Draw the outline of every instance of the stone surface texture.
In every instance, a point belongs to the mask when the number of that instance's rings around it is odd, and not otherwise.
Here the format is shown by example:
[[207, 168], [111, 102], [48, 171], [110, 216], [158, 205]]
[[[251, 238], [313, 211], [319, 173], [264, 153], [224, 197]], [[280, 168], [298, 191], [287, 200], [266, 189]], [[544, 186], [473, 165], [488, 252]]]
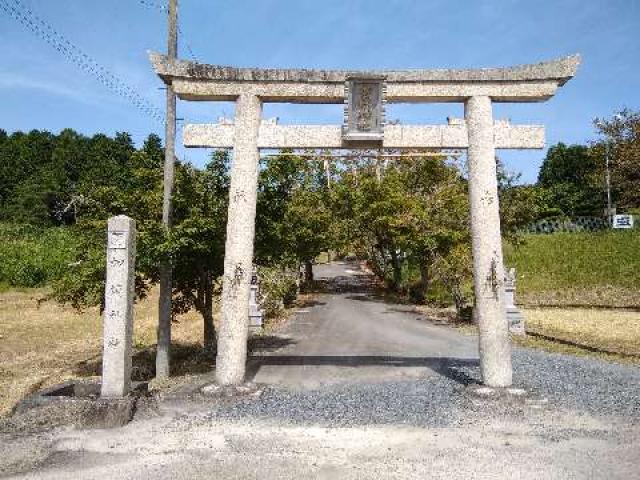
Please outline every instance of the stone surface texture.
[[77, 428], [113, 428], [125, 425], [133, 418], [138, 400], [147, 393], [147, 383], [138, 383], [133, 385], [131, 393], [125, 397], [109, 398], [99, 398], [101, 387], [100, 383], [79, 381], [69, 381], [42, 390], [24, 399], [16, 405], [11, 416], [4, 421], [0, 421], [0, 432], [35, 432], [63, 426], [73, 426]]
[[[466, 98], [476, 95], [489, 95], [496, 102], [537, 102], [547, 100], [554, 95], [559, 85], [556, 80], [544, 80], [546, 81], [506, 82], [480, 82], [458, 83], [432, 82], [387, 84], [386, 103], [460, 102], [464, 102]], [[255, 82], [230, 82], [198, 81], [182, 79], [174, 79], [173, 88], [181, 100], [206, 101], [234, 101], [241, 93], [248, 93], [259, 96], [263, 102], [287, 103], [344, 104], [345, 86], [341, 84], [270, 83], [266, 84]]]
[[498, 198], [492, 111], [492, 105], [490, 97], [473, 97], [467, 101], [465, 108], [469, 137], [468, 161], [474, 282], [475, 304], [475, 313], [479, 329], [479, 346], [482, 377], [485, 384], [492, 387], [508, 387], [512, 382], [511, 352], [508, 326], [503, 302], [504, 272]]
[[[278, 125], [262, 123], [259, 130], [258, 148], [270, 149], [289, 148], [334, 148], [339, 149], [349, 147], [343, 140], [341, 127], [328, 125]], [[409, 125], [385, 125], [384, 130], [383, 148], [426, 148], [461, 149], [468, 148], [468, 134], [466, 124], [425, 126]], [[545, 130], [543, 126], [531, 125], [513, 125], [502, 123], [494, 125], [494, 136], [495, 148], [504, 149], [542, 149], [545, 144]], [[187, 124], [184, 129], [183, 138], [185, 147], [233, 148], [235, 131], [233, 124], [225, 123], [216, 124]]]
[[149, 56], [156, 73], [165, 79], [177, 77], [199, 80], [258, 82], [270, 82], [287, 83], [292, 82], [315, 83], [342, 83], [353, 77], [382, 77], [389, 83], [414, 82], [436, 82], [499, 81], [507, 82], [537, 80], [555, 80], [563, 84], [573, 76], [580, 62], [580, 55], [574, 55], [550, 61], [502, 68], [458, 69], [369, 70], [361, 71], [337, 70], [236, 68], [235, 67], [211, 65], [179, 60], [172, 60], [167, 56], [150, 51]]
[[490, 96], [494, 102], [520, 102], [543, 101], [551, 97], [557, 88], [573, 77], [581, 58], [576, 55], [548, 62], [504, 68], [454, 70], [448, 69], [389, 71], [352, 71], [285, 69], [264, 69], [225, 67], [181, 61], [172, 61], [162, 55], [151, 53], [150, 58], [156, 72], [166, 82], [172, 84], [177, 95], [184, 100], [213, 100], [232, 101], [241, 94], [257, 95], [265, 102], [324, 103], [344, 103], [346, 81], [352, 77], [384, 77], [386, 89], [385, 100], [390, 103], [403, 102], [462, 102], [472, 96]]
[[238, 385], [244, 381], [247, 349], [249, 303], [254, 241], [259, 155], [257, 145], [258, 131], [261, 121], [262, 104], [258, 97], [250, 95], [241, 95], [236, 103], [234, 155], [231, 171], [231, 182], [229, 196], [228, 219], [225, 252], [222, 303], [222, 316], [218, 336], [218, 349], [216, 365], [216, 379], [220, 385]]
[[134, 220], [126, 216], [118, 216], [108, 219], [107, 264], [103, 334], [103, 353], [102, 386], [101, 395], [106, 398], [117, 398], [126, 396], [129, 392], [131, 379], [133, 313], [136, 242], [136, 228]]

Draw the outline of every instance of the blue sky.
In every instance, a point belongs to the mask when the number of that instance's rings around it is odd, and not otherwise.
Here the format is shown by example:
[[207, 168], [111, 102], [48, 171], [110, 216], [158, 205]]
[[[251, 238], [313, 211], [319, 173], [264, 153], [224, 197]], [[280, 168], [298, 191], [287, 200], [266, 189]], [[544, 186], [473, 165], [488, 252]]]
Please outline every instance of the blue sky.
[[[584, 59], [576, 77], [549, 102], [537, 104], [504, 104], [495, 106], [495, 118], [511, 118], [513, 122], [546, 124], [548, 144], [585, 142], [595, 137], [591, 119], [597, 116], [610, 116], [620, 107], [640, 108], [640, 0], [270, 0], [180, 0], [181, 57], [190, 57], [186, 42], [200, 62], [241, 66], [333, 68], [452, 68], [498, 66], [536, 62], [580, 52]], [[150, 132], [163, 133], [162, 127], [119, 96], [112, 93], [0, 9], [0, 127], [8, 131], [38, 129], [57, 131], [69, 127], [89, 135], [99, 132], [129, 131], [138, 143]], [[159, 109], [164, 109], [162, 85], [152, 72], [145, 52], [166, 50], [166, 15], [158, 9], [145, 7], [137, 0], [20, 0], [80, 48], [134, 88]], [[342, 123], [341, 106], [270, 105], [265, 107], [265, 116], [279, 116], [282, 123]], [[460, 104], [392, 106], [388, 115], [408, 123], [444, 123], [446, 116], [461, 116], [463, 110]], [[233, 104], [178, 102], [178, 116], [192, 122], [211, 122], [221, 115], [232, 116]], [[545, 151], [507, 152], [499, 152], [510, 170], [522, 173], [524, 181], [535, 181]], [[202, 165], [206, 152], [179, 148], [179, 156]]]

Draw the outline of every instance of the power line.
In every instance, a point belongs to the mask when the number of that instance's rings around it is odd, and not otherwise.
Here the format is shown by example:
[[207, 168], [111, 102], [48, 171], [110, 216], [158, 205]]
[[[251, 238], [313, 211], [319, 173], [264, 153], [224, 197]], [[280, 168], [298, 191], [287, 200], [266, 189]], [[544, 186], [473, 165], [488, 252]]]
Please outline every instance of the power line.
[[139, 0], [139, 3], [145, 7], [158, 9], [165, 12], [168, 12], [168, 6], [164, 5], [161, 5], [151, 1], [145, 0]]
[[[190, 57], [192, 58], [194, 62], [198, 63], [198, 60], [190, 44], [187, 40], [185, 35], [178, 24], [177, 29], [178, 33], [181, 38], [182, 42], [180, 43], [184, 44]], [[168, 6], [159, 4], [148, 0], [138, 0], [138, 3], [143, 6], [150, 9], [155, 9], [164, 12], [168, 14]]]
[[189, 43], [185, 38], [185, 36], [182, 30], [178, 25], [177, 29], [179, 34], [182, 39], [182, 42], [185, 46], [186, 47], [189, 54], [193, 60], [194, 62], [198, 63], [198, 60], [193, 51]]
[[159, 123], [164, 124], [164, 114], [141, 95], [132, 87], [112, 73], [88, 55], [81, 49], [72, 43], [49, 23], [33, 12], [19, 0], [4, 0], [0, 0], [0, 7], [14, 19], [19, 22], [37, 36], [46, 42], [83, 71], [93, 76], [104, 86], [113, 92], [132, 103], [136, 107]]

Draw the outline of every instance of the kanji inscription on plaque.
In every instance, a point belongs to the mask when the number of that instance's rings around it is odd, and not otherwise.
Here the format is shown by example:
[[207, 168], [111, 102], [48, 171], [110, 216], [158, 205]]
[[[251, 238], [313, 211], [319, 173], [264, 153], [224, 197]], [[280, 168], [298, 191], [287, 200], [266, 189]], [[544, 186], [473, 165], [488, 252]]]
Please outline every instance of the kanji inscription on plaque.
[[358, 141], [381, 142], [383, 138], [384, 120], [384, 82], [382, 78], [351, 78], [347, 80], [345, 91], [346, 98], [345, 121], [343, 129], [343, 139], [349, 142]]

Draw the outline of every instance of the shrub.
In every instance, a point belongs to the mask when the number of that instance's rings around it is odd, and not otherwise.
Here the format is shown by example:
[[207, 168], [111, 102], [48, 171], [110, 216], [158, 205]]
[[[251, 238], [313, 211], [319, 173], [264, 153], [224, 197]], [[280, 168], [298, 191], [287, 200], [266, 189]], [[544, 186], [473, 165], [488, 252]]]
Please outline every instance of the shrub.
[[260, 303], [265, 312], [266, 317], [273, 317], [278, 315], [286, 305], [291, 304], [295, 299], [297, 295], [299, 274], [296, 270], [277, 266], [266, 267], [262, 266], [258, 268], [258, 274], [260, 281]]
[[65, 227], [42, 228], [26, 225], [0, 224], [0, 282], [13, 287], [38, 287], [45, 286], [53, 280], [59, 278], [73, 260], [77, 246], [75, 237], [72, 229]]

